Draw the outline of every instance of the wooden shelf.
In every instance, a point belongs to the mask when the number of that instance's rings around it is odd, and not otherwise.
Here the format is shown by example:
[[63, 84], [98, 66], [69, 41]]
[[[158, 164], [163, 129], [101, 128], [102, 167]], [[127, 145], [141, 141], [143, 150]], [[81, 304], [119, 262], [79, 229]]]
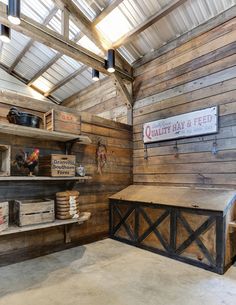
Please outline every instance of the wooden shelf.
[[81, 213], [80, 217], [77, 219], [59, 220], [55, 220], [55, 222], [51, 223], [40, 224], [36, 225], [31, 225], [23, 227], [19, 227], [15, 225], [11, 225], [8, 229], [1, 232], [0, 231], [0, 236], [8, 235], [13, 234], [30, 231], [42, 229], [47, 228], [55, 227], [64, 225], [77, 224], [81, 224], [90, 219], [91, 215], [91, 213], [85, 212], [83, 213]]
[[77, 176], [73, 177], [53, 177], [35, 176], [3, 176], [5, 177], [0, 177], [0, 181], [78, 181], [91, 180], [92, 178], [91, 176], [87, 176], [81, 177]]
[[13, 124], [0, 123], [0, 132], [6, 134], [14, 135], [33, 138], [40, 139], [49, 140], [53, 141], [66, 142], [75, 140], [79, 140], [77, 142], [81, 144], [89, 144], [91, 143], [91, 139], [87, 136], [83, 135], [78, 135], [67, 133], [58, 132], [45, 130], [43, 129], [27, 127], [19, 125]]

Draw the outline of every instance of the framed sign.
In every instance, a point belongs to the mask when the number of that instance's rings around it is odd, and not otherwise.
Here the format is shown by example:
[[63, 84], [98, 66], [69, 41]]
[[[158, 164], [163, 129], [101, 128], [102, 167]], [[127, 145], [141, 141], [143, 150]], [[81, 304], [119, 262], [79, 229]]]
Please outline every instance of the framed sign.
[[218, 132], [218, 110], [217, 106], [208, 108], [201, 110], [187, 113], [163, 119], [150, 122], [143, 125], [143, 140], [145, 144], [148, 143], [156, 142], [174, 139], [210, 134]]

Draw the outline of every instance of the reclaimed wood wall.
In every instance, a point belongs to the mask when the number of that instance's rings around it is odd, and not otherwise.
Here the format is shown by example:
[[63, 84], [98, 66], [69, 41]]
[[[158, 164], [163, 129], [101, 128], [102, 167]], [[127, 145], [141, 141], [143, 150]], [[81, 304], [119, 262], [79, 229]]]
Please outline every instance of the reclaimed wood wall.
[[[64, 244], [64, 227], [59, 227], [22, 233], [0, 237], [0, 266], [12, 262], [41, 255], [73, 246], [101, 239], [108, 236], [109, 217], [108, 208], [108, 197], [132, 183], [132, 149], [131, 147], [132, 135], [131, 127], [126, 125], [101, 118], [85, 113], [81, 113], [82, 119], [82, 133], [90, 136], [92, 143], [91, 145], [80, 145], [76, 144], [73, 149], [73, 154], [76, 154], [77, 161], [85, 166], [88, 175], [92, 175], [92, 180], [84, 183], [73, 184], [69, 182], [43, 182], [38, 181], [6, 182], [0, 181], [0, 201], [14, 199], [23, 199], [42, 198], [46, 197], [53, 198], [56, 192], [72, 188], [77, 190], [81, 193], [80, 198], [80, 211], [87, 211], [92, 213], [91, 219], [83, 225], [78, 226], [74, 226], [71, 232], [72, 240], [71, 244]], [[41, 116], [46, 112], [53, 107], [65, 111], [76, 112], [73, 110], [69, 109], [49, 103], [26, 98], [22, 95], [16, 95], [8, 91], [0, 92], [0, 122], [6, 122], [6, 115], [12, 104], [19, 106]], [[64, 145], [57, 142], [45, 141], [25, 137], [7, 136], [0, 133], [0, 144], [9, 144], [13, 146], [13, 151], [17, 151], [21, 148], [32, 148], [39, 147], [41, 154], [58, 153], [64, 153]], [[96, 148], [99, 141], [107, 146], [107, 164], [102, 175], [97, 174], [96, 157]]]
[[127, 108], [121, 95], [116, 84], [116, 82], [112, 77], [96, 82], [90, 86], [71, 98], [67, 99], [62, 105], [73, 108], [79, 111], [85, 111], [99, 116], [105, 118], [124, 123], [127, 123]]
[[[133, 114], [134, 150], [133, 155], [134, 177], [134, 183], [143, 184], [202, 186], [235, 188], [236, 182], [236, 53], [236, 18], [235, 18], [178, 47], [135, 69], [134, 93], [135, 103]], [[142, 140], [142, 127], [143, 123], [213, 106], [219, 106], [219, 134], [188, 138], [175, 141], [168, 141], [148, 145], [146, 153]], [[212, 150], [215, 144], [218, 152], [214, 155]], [[144, 159], [145, 154], [149, 155], [148, 160]]]

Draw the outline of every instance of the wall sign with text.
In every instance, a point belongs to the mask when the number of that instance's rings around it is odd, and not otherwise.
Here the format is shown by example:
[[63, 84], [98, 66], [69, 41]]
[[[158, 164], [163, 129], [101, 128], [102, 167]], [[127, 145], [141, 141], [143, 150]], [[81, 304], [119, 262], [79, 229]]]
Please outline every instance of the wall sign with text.
[[144, 143], [149, 143], [181, 138], [189, 137], [208, 134], [216, 133], [218, 130], [218, 109], [215, 105], [215, 107], [208, 108], [201, 110], [187, 113], [155, 121], [150, 122], [143, 125], [143, 139]]

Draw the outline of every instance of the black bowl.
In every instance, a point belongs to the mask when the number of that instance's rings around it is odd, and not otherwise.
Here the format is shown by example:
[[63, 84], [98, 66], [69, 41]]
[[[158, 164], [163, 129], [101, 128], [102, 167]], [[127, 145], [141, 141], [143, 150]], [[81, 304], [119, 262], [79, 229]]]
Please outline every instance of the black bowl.
[[40, 122], [41, 118], [35, 115], [28, 113], [24, 112], [20, 112], [17, 108], [11, 108], [7, 116], [9, 122], [15, 124], [29, 127], [38, 128], [40, 127]]

